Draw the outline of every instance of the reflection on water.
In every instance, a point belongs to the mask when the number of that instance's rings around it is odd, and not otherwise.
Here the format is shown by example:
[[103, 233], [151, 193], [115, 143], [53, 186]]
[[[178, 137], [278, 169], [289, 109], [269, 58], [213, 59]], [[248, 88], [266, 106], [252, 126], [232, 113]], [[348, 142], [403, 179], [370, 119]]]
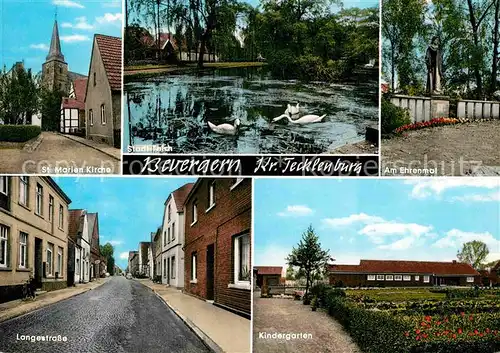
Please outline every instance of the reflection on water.
[[[269, 79], [262, 69], [219, 70], [205, 76], [183, 75], [173, 75], [158, 77], [144, 81], [125, 84], [124, 110], [126, 118], [124, 141], [129, 145], [140, 145], [163, 144], [171, 146], [174, 153], [234, 153], [245, 154], [278, 153], [324, 153], [347, 143], [357, 142], [363, 139], [366, 126], [378, 120], [377, 83], [373, 83], [356, 86], [318, 83], [303, 84], [295, 81], [281, 81]], [[295, 105], [300, 102], [300, 116], [308, 114], [327, 115], [322, 122], [306, 125], [295, 125], [283, 120], [273, 124], [272, 119], [284, 113], [288, 103]], [[217, 124], [232, 123], [237, 117], [242, 122], [237, 136], [217, 135], [209, 129], [207, 121]]]

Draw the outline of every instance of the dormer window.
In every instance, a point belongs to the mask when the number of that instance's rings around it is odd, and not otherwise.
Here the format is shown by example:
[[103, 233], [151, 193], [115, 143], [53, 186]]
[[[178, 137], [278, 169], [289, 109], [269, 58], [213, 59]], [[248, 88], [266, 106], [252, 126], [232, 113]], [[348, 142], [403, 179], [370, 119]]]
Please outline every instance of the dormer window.
[[93, 85], [95, 88], [96, 84], [96, 74], [94, 71], [93, 76]]

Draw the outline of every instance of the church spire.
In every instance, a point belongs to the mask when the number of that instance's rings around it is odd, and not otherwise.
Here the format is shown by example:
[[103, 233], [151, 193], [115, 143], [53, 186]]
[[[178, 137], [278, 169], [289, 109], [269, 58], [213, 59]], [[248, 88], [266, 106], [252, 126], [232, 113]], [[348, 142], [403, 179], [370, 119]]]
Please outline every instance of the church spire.
[[60, 41], [59, 36], [57, 21], [57, 19], [55, 19], [52, 35], [51, 40], [49, 52], [46, 58], [47, 61], [54, 60], [64, 61], [64, 56], [61, 51]]

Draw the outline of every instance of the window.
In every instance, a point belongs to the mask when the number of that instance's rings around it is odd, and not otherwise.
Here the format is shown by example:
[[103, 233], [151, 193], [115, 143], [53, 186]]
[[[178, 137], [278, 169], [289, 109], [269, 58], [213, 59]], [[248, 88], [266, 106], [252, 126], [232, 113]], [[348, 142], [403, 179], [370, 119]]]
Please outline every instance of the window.
[[171, 220], [171, 207], [172, 206], [168, 205], [167, 210], [167, 221], [170, 222]]
[[36, 198], [35, 213], [39, 215], [42, 215], [43, 213], [43, 187], [39, 184], [37, 182], [36, 189]]
[[175, 257], [174, 255], [171, 259], [171, 276], [169, 276], [173, 279], [175, 279]]
[[64, 214], [64, 210], [62, 205], [59, 205], [59, 228], [63, 229], [64, 224], [63, 220]]
[[8, 195], [8, 177], [6, 176], [0, 176], [0, 193], [5, 194], [3, 195]]
[[175, 222], [171, 224], [173, 225], [171, 226], [172, 230], [171, 234], [172, 240], [173, 242], [175, 239]]
[[47, 249], [47, 275], [52, 276], [53, 274], [53, 257], [54, 245], [50, 243], [49, 242]]
[[215, 182], [214, 182], [210, 184], [209, 189], [208, 200], [209, 208], [206, 210], [208, 211], [215, 206]]
[[6, 226], [0, 224], [0, 267], [7, 267], [7, 258], [8, 254], [7, 249], [8, 251], [8, 242], [9, 228]]
[[25, 205], [23, 206], [28, 206], [29, 183], [29, 180], [27, 176], [21, 176], [19, 180], [20, 180], [20, 185], [19, 200], [20, 204]]
[[165, 246], [167, 242], [166, 237], [166, 231], [164, 231], [163, 238], [163, 246]]
[[63, 249], [60, 247], [58, 247], [57, 264], [57, 268], [58, 276], [61, 277], [62, 277], [63, 261]]
[[192, 207], [192, 223], [191, 225], [195, 224], [197, 221], [197, 202], [195, 202], [197, 201], [193, 202]]
[[467, 283], [473, 283], [474, 281], [474, 277], [467, 277], [466, 279]]
[[166, 270], [167, 266], [166, 263], [167, 259], [165, 257], [163, 260], [163, 277], [166, 278]]
[[429, 283], [430, 281], [430, 276], [423, 276], [423, 282], [425, 283]]
[[411, 281], [411, 276], [409, 275], [404, 275], [403, 277], [403, 281]]
[[80, 260], [78, 259], [76, 259], [76, 273], [80, 274], [78, 273], [80, 273]]
[[91, 108], [89, 111], [89, 122], [90, 126], [93, 126], [94, 122], [93, 116], [93, 112]]
[[59, 68], [60, 74], [62, 74], [63, 70], [62, 71], [62, 67]]
[[168, 237], [167, 240], [168, 238], [168, 243], [170, 243], [171, 239], [171, 233], [170, 228], [169, 226], [167, 230], [168, 232]]
[[417, 281], [419, 281], [419, 276], [414, 276], [414, 280]]
[[402, 275], [395, 275], [394, 278], [395, 281], [402, 281]]
[[94, 71], [93, 76], [93, 85], [95, 88], [96, 84], [96, 74]]
[[27, 244], [28, 234], [23, 232], [20, 232], [19, 239], [20, 248], [19, 249], [19, 267], [22, 268], [26, 268], [27, 266]]
[[384, 279], [384, 275], [377, 275], [376, 278], [378, 281], [383, 281]]
[[196, 252], [195, 252], [191, 254], [191, 282], [192, 282], [196, 283], [197, 279], [197, 256]]
[[101, 123], [102, 125], [106, 125], [106, 122], [105, 107], [103, 103], [101, 106]]
[[230, 188], [230, 190], [232, 190], [241, 183], [244, 179], [245, 178], [236, 178], [235, 177], [234, 182]]
[[49, 195], [49, 213], [48, 218], [49, 216], [49, 221], [53, 221], [54, 207], [54, 199], [52, 195]]
[[393, 275], [386, 275], [385, 278], [386, 281], [393, 281]]
[[234, 258], [234, 278], [235, 276], [234, 283], [239, 284], [250, 285], [250, 238], [249, 234], [244, 234], [235, 238], [234, 243], [234, 252], [233, 250]]
[[375, 279], [375, 275], [367, 275], [367, 280], [372, 281], [376, 280]]

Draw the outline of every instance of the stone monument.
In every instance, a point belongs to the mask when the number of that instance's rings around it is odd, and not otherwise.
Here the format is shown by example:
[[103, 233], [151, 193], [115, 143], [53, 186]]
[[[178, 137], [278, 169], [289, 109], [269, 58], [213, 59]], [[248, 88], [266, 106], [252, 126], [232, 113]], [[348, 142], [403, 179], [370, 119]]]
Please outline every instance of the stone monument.
[[449, 97], [442, 95], [443, 91], [442, 87], [443, 77], [442, 55], [440, 45], [440, 38], [435, 35], [432, 39], [430, 44], [427, 49], [425, 58], [427, 69], [427, 82], [426, 87], [427, 93], [431, 98], [431, 118], [449, 117]]

